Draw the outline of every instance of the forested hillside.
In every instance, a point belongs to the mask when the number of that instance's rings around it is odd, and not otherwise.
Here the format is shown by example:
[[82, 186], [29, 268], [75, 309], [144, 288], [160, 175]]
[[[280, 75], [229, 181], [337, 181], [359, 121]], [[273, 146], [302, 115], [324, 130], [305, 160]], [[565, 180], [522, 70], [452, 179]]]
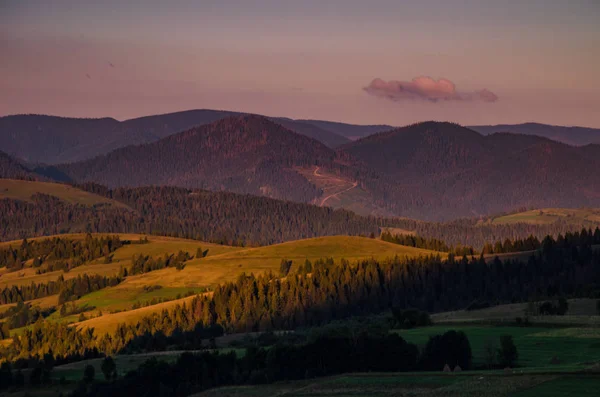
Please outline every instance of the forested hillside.
[[[45, 183], [39, 190], [47, 193], [34, 193], [26, 199], [6, 198], [0, 200], [0, 227], [0, 239], [4, 241], [36, 236], [73, 232], [122, 232], [143, 233], [181, 237], [228, 244], [262, 245], [304, 238], [333, 235], [378, 235], [382, 227], [390, 227], [412, 232], [422, 237], [439, 239], [451, 246], [465, 245], [481, 249], [485, 243], [508, 239], [523, 239], [532, 235], [540, 239], [547, 235], [556, 235], [583, 228], [595, 228], [597, 223], [590, 220], [565, 218], [551, 223], [534, 224], [522, 222], [512, 223], [494, 223], [469, 218], [445, 223], [427, 222], [402, 218], [385, 218], [363, 217], [348, 211], [271, 199], [264, 197], [170, 187], [150, 187], [109, 189], [100, 185], [88, 184], [79, 187], [94, 194], [94, 200], [70, 200], [71, 196], [84, 197], [71, 188], [69, 196], [58, 197], [48, 192], [61, 192], [61, 189], [49, 189]], [[28, 192], [34, 192], [34, 187], [28, 186]]]
[[584, 173], [583, 169], [595, 169], [600, 167], [600, 147], [574, 147], [539, 137], [513, 134], [498, 134], [483, 136], [469, 129], [450, 123], [426, 122], [374, 135], [341, 147], [338, 152], [348, 155], [361, 165], [373, 172], [362, 178], [362, 186], [372, 193], [378, 204], [387, 208], [398, 215], [420, 219], [437, 220], [493, 214], [525, 207], [530, 208], [600, 206], [600, 176], [595, 173]]
[[40, 176], [35, 174], [26, 168], [18, 161], [16, 159], [1, 151], [0, 152], [0, 178], [19, 179], [23, 179], [32, 180], [41, 179]]
[[127, 147], [85, 162], [64, 165], [57, 167], [74, 181], [83, 182], [93, 181], [113, 187], [120, 186], [168, 185], [245, 193], [303, 202], [309, 202], [322, 193], [292, 168], [298, 166], [308, 167], [318, 164], [327, 165], [335, 159], [335, 152], [318, 142], [293, 132], [261, 116], [235, 116], [177, 134], [148, 145]]
[[303, 238], [341, 234], [352, 235], [378, 233], [377, 220], [358, 216], [350, 211], [321, 208], [316, 206], [224, 192], [191, 191], [183, 188], [148, 187], [144, 188], [107, 190], [100, 188], [90, 189], [128, 205], [132, 209], [107, 206], [93, 206], [73, 205], [56, 197], [43, 194], [34, 195], [30, 201], [7, 199], [0, 200], [0, 213], [8, 215], [0, 217], [1, 239], [6, 241], [20, 238], [69, 232], [119, 232], [146, 233], [182, 237], [229, 244], [244, 244], [248, 245], [267, 244]]
[[[375, 131], [379, 126], [351, 126], [335, 123], [269, 118], [228, 112], [199, 110], [134, 119], [118, 124], [130, 131], [143, 131], [141, 142], [158, 141], [141, 145], [124, 147], [90, 160], [36, 168], [36, 172], [50, 179], [79, 183], [94, 182], [112, 187], [165, 185], [252, 194], [287, 200], [366, 210], [377, 208], [379, 213], [432, 221], [442, 221], [509, 212], [519, 208], [561, 208], [600, 207], [600, 174], [581, 170], [600, 169], [600, 145], [571, 146], [534, 135], [499, 133], [485, 136], [457, 124], [437, 122], [426, 122], [375, 134], [349, 143], [335, 132], [336, 128]], [[194, 123], [205, 123], [217, 120], [174, 135], [174, 131]], [[329, 182], [316, 186], [325, 177]], [[81, 129], [89, 123], [82, 120]], [[127, 132], [127, 137], [140, 134]], [[109, 133], [104, 141], [112, 141]], [[326, 146], [340, 146], [334, 150]]]

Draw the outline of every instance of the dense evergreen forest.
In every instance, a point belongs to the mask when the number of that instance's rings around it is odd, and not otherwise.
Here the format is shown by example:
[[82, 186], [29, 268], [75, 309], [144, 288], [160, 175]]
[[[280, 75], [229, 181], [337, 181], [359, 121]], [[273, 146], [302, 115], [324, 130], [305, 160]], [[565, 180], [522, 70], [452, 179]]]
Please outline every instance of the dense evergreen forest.
[[58, 294], [59, 296], [59, 304], [72, 300], [75, 300], [84, 295], [110, 286], [115, 286], [121, 282], [121, 278], [116, 276], [110, 277], [84, 274], [70, 279], [65, 280], [63, 275], [59, 276], [58, 280], [44, 283], [26, 285], [22, 286], [12, 286], [3, 288], [0, 292], [0, 304], [15, 303], [36, 299]]
[[[19, 245], [14, 248], [10, 245], [8, 248], [0, 249], [0, 266], [5, 266], [10, 271], [14, 271], [22, 269], [28, 260], [33, 259], [32, 266], [37, 269], [47, 263], [45, 270], [49, 271], [58, 270], [69, 270], [84, 263], [103, 256], [107, 257], [117, 249], [124, 245], [118, 236], [101, 237], [97, 238], [87, 234], [84, 239], [79, 240], [57, 237], [51, 239], [33, 240], [29, 241], [25, 238]], [[55, 261], [59, 261], [63, 264], [57, 267]], [[46, 268], [50, 265], [50, 269]]]
[[123, 188], [111, 190], [97, 184], [84, 184], [80, 188], [125, 203], [130, 209], [104, 205], [88, 206], [70, 204], [55, 197], [43, 194], [35, 194], [29, 202], [5, 198], [0, 200], [0, 213], [7, 215], [0, 218], [0, 240], [9, 240], [71, 232], [125, 232], [173, 236], [234, 245], [263, 245], [304, 238], [332, 235], [378, 235], [381, 227], [394, 227], [412, 231], [417, 235], [427, 239], [435, 239], [449, 247], [467, 246], [480, 251], [486, 243], [506, 240], [527, 239], [530, 235], [541, 240], [547, 235], [555, 236], [590, 226], [561, 222], [541, 225], [525, 224], [494, 224], [487, 222], [482, 223], [475, 219], [466, 219], [443, 223], [426, 222], [400, 218], [385, 218], [363, 217], [348, 211], [271, 199], [255, 196], [168, 187]]
[[36, 180], [43, 179], [42, 177], [37, 175], [30, 171], [21, 164], [15, 159], [4, 152], [0, 150], [0, 178], [5, 178], [27, 180]]
[[298, 166], [310, 167], [316, 164], [328, 164], [335, 158], [335, 152], [318, 141], [295, 133], [264, 117], [248, 115], [227, 118], [173, 135], [147, 145], [129, 146], [99, 157], [79, 163], [60, 165], [56, 167], [72, 180], [79, 182], [98, 182], [112, 187], [127, 186], [167, 185], [214, 190], [225, 190], [303, 202], [309, 202], [322, 192], [291, 168]]
[[435, 221], [448, 220], [480, 214], [487, 215], [521, 207], [536, 208], [560, 207], [565, 208], [594, 207], [599, 205], [598, 198], [589, 192], [600, 191], [600, 179], [596, 173], [581, 173], [582, 169], [600, 169], [600, 154], [598, 146], [573, 147], [538, 136], [501, 133], [485, 136], [457, 124], [445, 122], [423, 122], [369, 136], [340, 147], [337, 154], [351, 160], [358, 174], [356, 178], [364, 189], [372, 194], [375, 204], [389, 210], [399, 216]]
[[[502, 133], [485, 136], [457, 124], [440, 122], [424, 122], [375, 134], [343, 145], [334, 150], [314, 139], [295, 133], [269, 118], [255, 115], [234, 115], [206, 125], [197, 126], [170, 136], [147, 136], [138, 140], [146, 144], [127, 146], [85, 161], [38, 168], [30, 172], [18, 164], [18, 160], [0, 154], [0, 177], [43, 177], [60, 181], [101, 183], [111, 187], [162, 185], [217, 191], [224, 190], [308, 203], [322, 196], [322, 191], [295, 170], [297, 166], [308, 170], [318, 165], [325, 171], [357, 183], [368, 196], [374, 206], [394, 215], [431, 221], [446, 221], [480, 214], [484, 216], [522, 207], [535, 208], [559, 207], [564, 208], [599, 207], [600, 179], [596, 173], [581, 173], [580, 169], [600, 169], [600, 152], [596, 146], [574, 147], [538, 136]], [[318, 126], [290, 121], [281, 121], [285, 124], [304, 125], [313, 133]], [[144, 135], [144, 131], [143, 122], [133, 129]], [[113, 120], [103, 120], [109, 124], [121, 124]], [[347, 197], [351, 206], [353, 197]]]

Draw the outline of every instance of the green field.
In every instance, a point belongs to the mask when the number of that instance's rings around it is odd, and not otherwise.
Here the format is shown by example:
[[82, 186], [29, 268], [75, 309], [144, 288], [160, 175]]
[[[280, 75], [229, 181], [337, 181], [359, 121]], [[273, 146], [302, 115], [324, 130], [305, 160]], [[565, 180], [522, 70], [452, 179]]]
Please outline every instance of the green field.
[[[490, 340], [495, 341], [497, 347], [501, 335], [511, 335], [519, 352], [518, 366], [533, 368], [547, 367], [564, 370], [570, 370], [588, 367], [600, 361], [600, 332], [590, 332], [586, 329], [575, 328], [557, 329], [538, 327], [480, 326], [454, 325], [440, 325], [429, 327], [398, 331], [401, 336], [410, 342], [422, 346], [426, 344], [430, 336], [441, 334], [450, 330], [464, 331], [470, 341], [473, 357], [473, 364], [479, 366], [485, 366], [484, 351], [486, 343]], [[551, 363], [555, 357], [556, 364]]]
[[545, 324], [551, 323], [556, 324], [582, 324], [594, 326], [600, 326], [600, 316], [596, 307], [597, 299], [568, 299], [569, 308], [565, 316], [532, 316], [527, 314], [528, 303], [518, 303], [493, 306], [488, 308], [468, 311], [462, 310], [432, 314], [432, 320], [437, 323], [451, 324], [462, 323], [483, 323], [487, 322], [502, 323], [513, 323], [517, 317], [523, 318], [527, 317], [530, 322]]
[[44, 182], [4, 179], [0, 179], [0, 199], [5, 198], [29, 201], [34, 194], [39, 193], [54, 196], [71, 204], [77, 204], [91, 206], [101, 204], [110, 205], [119, 207], [128, 208], [125, 204], [91, 193], [87, 192], [71, 186], [63, 184]]
[[550, 375], [502, 376], [476, 376], [468, 375], [462, 376], [435, 374], [370, 373], [368, 374], [350, 374], [333, 377], [289, 382], [281, 382], [269, 385], [227, 387], [219, 388], [193, 395], [197, 397], [210, 397], [214, 396], [237, 397], [288, 396], [292, 397], [309, 396], [333, 396], [340, 397], [363, 396], [367, 397], [408, 396], [452, 397], [457, 396], [490, 397], [510, 396], [517, 392], [530, 389], [553, 379]]
[[600, 392], [600, 375], [588, 376], [584, 377], [580, 376], [575, 376], [563, 377], [544, 382], [539, 385], [523, 391], [519, 392], [514, 395], [516, 397], [574, 397], [598, 395]]
[[510, 224], [519, 223], [542, 224], [550, 224], [560, 220], [571, 223], [578, 224], [593, 224], [600, 225], [600, 209], [575, 209], [553, 208], [545, 208], [517, 213], [494, 218], [492, 221], [493, 224]]

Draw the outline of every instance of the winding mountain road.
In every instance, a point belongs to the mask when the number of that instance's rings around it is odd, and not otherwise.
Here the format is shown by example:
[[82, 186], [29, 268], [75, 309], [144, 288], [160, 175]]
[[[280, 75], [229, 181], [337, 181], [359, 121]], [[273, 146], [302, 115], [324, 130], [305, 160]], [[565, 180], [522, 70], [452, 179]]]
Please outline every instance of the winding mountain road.
[[[329, 195], [323, 198], [320, 203], [319, 206], [323, 207], [327, 201], [331, 198], [338, 196], [338, 195], [349, 191], [357, 187], [358, 183], [354, 182], [352, 186], [346, 189]], [[314, 176], [319, 177], [327, 178], [331, 179], [335, 179], [341, 182], [346, 183], [343, 179], [327, 177], [328, 176], [323, 175], [318, 172], [320, 168], [320, 167], [317, 166], [314, 171], [313, 174]]]

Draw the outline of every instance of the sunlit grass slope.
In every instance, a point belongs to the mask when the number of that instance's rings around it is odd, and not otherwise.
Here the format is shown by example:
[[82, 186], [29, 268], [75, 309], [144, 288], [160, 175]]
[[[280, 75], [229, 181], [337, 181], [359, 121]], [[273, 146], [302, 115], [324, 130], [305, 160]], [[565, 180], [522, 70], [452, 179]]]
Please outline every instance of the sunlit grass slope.
[[543, 209], [539, 209], [522, 212], [499, 217], [493, 219], [492, 223], [498, 224], [528, 223], [533, 224], [550, 224], [560, 220], [577, 224], [586, 223], [591, 223], [600, 224], [600, 209], [577, 209], [555, 208], [547, 208]]
[[[147, 236], [136, 234], [94, 234], [94, 236], [111, 235], [117, 235], [123, 240], [135, 241], [145, 237], [150, 241], [146, 244], [132, 244], [123, 246], [114, 253], [113, 262], [108, 264], [103, 263], [105, 258], [99, 258], [84, 265], [77, 267], [66, 273], [60, 271], [50, 272], [38, 275], [35, 274], [35, 269], [29, 267], [16, 272], [6, 272], [6, 268], [0, 268], [0, 288], [13, 285], [28, 285], [32, 283], [43, 283], [57, 279], [61, 274], [66, 279], [85, 274], [96, 274], [112, 276], [117, 274], [121, 266], [130, 267], [133, 255], [142, 254], [158, 257], [163, 255], [176, 253], [181, 250], [186, 251], [191, 255], [195, 255], [198, 248], [208, 249], [208, 257], [239, 250], [240, 248], [184, 239], [155, 236]], [[58, 236], [42, 237], [31, 240], [37, 240], [55, 237], [70, 239], [84, 239], [86, 234], [66, 234]], [[22, 241], [0, 243], [0, 248], [19, 245]]]
[[[289, 242], [266, 247], [242, 249], [188, 261], [183, 271], [169, 268], [129, 277], [120, 285], [90, 294], [79, 300], [80, 304], [85, 304], [113, 309], [127, 306], [136, 300], [142, 301], [149, 297], [139, 294], [146, 286], [161, 286], [162, 288], [152, 292], [161, 295], [184, 293], [191, 290], [214, 286], [222, 283], [235, 280], [242, 272], [258, 275], [269, 271], [278, 274], [282, 258], [293, 261], [291, 272], [296, 272], [298, 264], [303, 264], [307, 259], [312, 262], [321, 258], [332, 257], [336, 262], [344, 258], [350, 261], [372, 258], [382, 259], [396, 256], [405, 257], [413, 257], [437, 254], [436, 252], [393, 244], [370, 238], [345, 236], [330, 236]], [[177, 304], [180, 300], [126, 312], [110, 314], [105, 313], [100, 317], [83, 322], [82, 325], [93, 327], [102, 332], [114, 329], [118, 323], [125, 322], [134, 323], [143, 315]]]
[[107, 204], [127, 208], [125, 204], [91, 193], [82, 190], [68, 185], [55, 183], [6, 179], [0, 179], [0, 198], [6, 198], [29, 201], [35, 193], [40, 193], [54, 196], [71, 204], [79, 204], [89, 206], [100, 204]]

